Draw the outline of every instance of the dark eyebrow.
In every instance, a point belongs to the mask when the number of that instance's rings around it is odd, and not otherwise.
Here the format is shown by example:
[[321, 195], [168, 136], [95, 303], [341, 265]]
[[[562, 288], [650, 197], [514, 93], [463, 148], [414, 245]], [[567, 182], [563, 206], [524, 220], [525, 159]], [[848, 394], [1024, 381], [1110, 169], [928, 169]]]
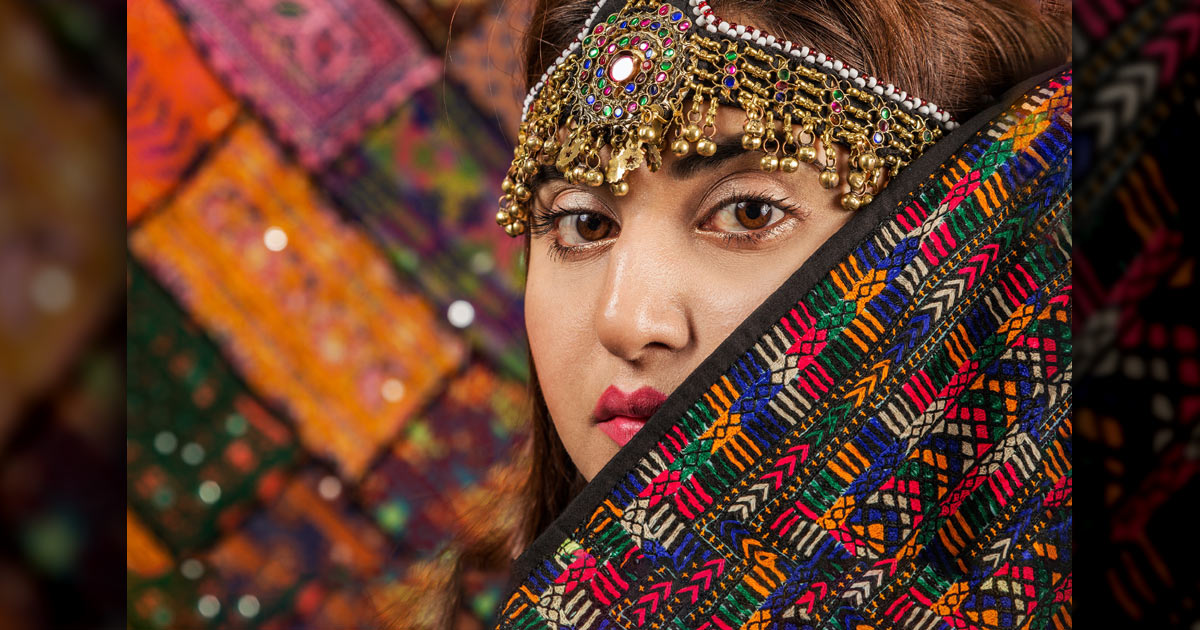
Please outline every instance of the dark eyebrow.
[[555, 165], [551, 164], [541, 164], [528, 183], [528, 187], [533, 191], [537, 191], [543, 184], [556, 180], [563, 180], [566, 178], [557, 169]]
[[710, 156], [704, 156], [697, 153], [694, 149], [685, 156], [672, 163], [668, 170], [672, 177], [676, 179], [687, 179], [704, 170], [710, 170], [718, 167], [723, 163], [742, 156], [750, 151], [742, 147], [740, 135], [718, 141], [715, 153]]
[[[694, 149], [687, 155], [677, 160], [670, 165], [668, 171], [673, 179], [689, 179], [701, 171], [717, 168], [722, 164], [750, 152], [742, 147], [740, 135], [718, 141], [715, 153], [710, 156], [704, 156], [696, 153]], [[565, 179], [553, 164], [542, 164], [530, 180], [529, 186], [532, 190], [536, 190], [542, 185], [551, 181]]]

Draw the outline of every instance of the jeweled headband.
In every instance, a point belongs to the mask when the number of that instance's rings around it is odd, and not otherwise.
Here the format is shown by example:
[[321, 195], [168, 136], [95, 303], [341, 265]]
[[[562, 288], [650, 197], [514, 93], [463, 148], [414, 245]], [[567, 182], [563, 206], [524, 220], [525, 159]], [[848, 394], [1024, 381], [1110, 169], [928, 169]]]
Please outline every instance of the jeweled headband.
[[[533, 190], [530, 182], [542, 164], [554, 164], [569, 182], [598, 186], [607, 183], [616, 196], [628, 194], [626, 175], [643, 164], [657, 172], [664, 147], [681, 157], [693, 150], [706, 157], [716, 152], [716, 116], [720, 106], [735, 106], [746, 112], [741, 146], [764, 153], [760, 163], [764, 171], [797, 172], [801, 163], [817, 163], [816, 139], [825, 147], [841, 146], [848, 154], [850, 191], [839, 198], [843, 207], [852, 211], [871, 201], [871, 191], [887, 169], [892, 176], [957, 124], [941, 109], [817, 51], [717, 17], [704, 0], [667, 0], [599, 0], [582, 30], [531, 89], [527, 97], [513, 162], [505, 179], [496, 220], [511, 237], [524, 233], [528, 223]], [[820, 168], [819, 182], [826, 188], [838, 187], [837, 152], [830, 150]]]

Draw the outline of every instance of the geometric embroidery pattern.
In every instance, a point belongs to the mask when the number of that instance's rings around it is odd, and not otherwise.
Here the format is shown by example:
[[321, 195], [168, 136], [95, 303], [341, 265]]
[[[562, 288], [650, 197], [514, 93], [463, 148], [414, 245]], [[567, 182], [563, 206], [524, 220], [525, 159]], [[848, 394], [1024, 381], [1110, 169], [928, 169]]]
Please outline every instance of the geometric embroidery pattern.
[[1054, 619], [1069, 619], [1071, 524], [1071, 72], [1049, 76], [980, 128], [929, 177], [915, 185], [827, 274], [789, 303], [682, 414], [650, 425], [667, 431], [603, 492], [582, 495], [518, 562], [513, 587], [498, 618], [499, 628], [1044, 628]]

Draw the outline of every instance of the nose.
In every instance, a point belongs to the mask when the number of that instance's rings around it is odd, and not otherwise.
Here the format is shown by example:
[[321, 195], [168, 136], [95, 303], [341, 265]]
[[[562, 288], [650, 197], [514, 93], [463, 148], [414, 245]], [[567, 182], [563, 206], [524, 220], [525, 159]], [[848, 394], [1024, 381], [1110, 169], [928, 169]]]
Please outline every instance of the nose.
[[689, 294], [691, 288], [684, 258], [654, 230], [630, 226], [619, 235], [608, 256], [606, 273], [596, 313], [596, 330], [601, 344], [613, 355], [630, 362], [643, 363], [658, 355], [669, 356], [684, 350], [692, 343], [693, 331]]

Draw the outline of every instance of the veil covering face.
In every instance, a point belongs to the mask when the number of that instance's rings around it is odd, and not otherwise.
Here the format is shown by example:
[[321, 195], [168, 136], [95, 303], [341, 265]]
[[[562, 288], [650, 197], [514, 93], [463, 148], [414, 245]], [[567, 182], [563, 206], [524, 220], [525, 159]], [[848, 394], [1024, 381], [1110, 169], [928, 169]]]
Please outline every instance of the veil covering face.
[[516, 562], [497, 619], [497, 628], [709, 628], [1033, 628], [1071, 626], [1071, 71], [1065, 67], [1031, 78], [929, 147], [812, 256], [696, 369], [637, 434]]

